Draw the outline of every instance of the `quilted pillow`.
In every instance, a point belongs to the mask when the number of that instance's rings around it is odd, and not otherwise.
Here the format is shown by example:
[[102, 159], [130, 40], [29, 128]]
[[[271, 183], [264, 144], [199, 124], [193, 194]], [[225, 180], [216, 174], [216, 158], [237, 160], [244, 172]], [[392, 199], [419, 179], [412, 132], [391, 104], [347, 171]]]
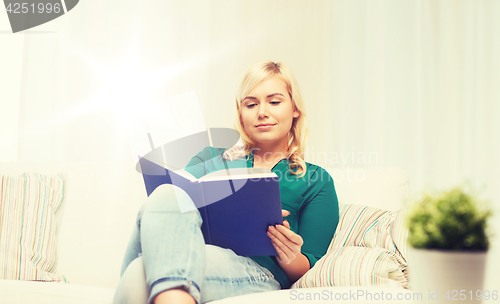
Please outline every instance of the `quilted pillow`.
[[291, 288], [338, 286], [375, 286], [408, 288], [407, 259], [407, 231], [403, 224], [405, 213], [404, 209], [399, 211], [388, 211], [366, 206], [347, 204], [339, 204], [340, 218], [336, 232], [325, 256], [317, 262], [313, 268], [294, 284]]
[[339, 203], [339, 222], [334, 236], [327, 251], [331, 251], [335, 248], [346, 246], [359, 246], [363, 243], [363, 239], [367, 231], [369, 231], [380, 218], [388, 213], [390, 211], [382, 210], [377, 208], [359, 205], [347, 204]]
[[0, 279], [30, 280], [43, 281], [58, 281], [67, 282], [65, 277], [55, 273], [57, 262], [57, 242], [60, 224], [62, 219], [62, 209], [64, 201], [64, 178], [60, 175], [49, 176], [33, 173], [25, 173], [16, 177], [0, 176]]
[[401, 261], [399, 256], [382, 248], [371, 248], [352, 246], [337, 248], [329, 252], [321, 259], [300, 279], [291, 288], [303, 288], [333, 286], [380, 286], [401, 288], [400, 280], [406, 281], [402, 272]]

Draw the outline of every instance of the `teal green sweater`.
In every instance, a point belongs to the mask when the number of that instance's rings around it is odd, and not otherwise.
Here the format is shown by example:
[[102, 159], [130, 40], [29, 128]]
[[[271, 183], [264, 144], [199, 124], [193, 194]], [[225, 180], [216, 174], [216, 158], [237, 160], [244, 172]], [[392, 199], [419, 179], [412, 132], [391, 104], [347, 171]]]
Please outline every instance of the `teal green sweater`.
[[[339, 220], [339, 212], [338, 201], [331, 176], [322, 167], [307, 163], [307, 173], [300, 178], [290, 172], [287, 160], [283, 159], [272, 168], [272, 172], [276, 173], [280, 179], [280, 192], [283, 209], [290, 211], [290, 215], [286, 217], [292, 230], [303, 238], [304, 242], [301, 251], [309, 260], [311, 268], [325, 254], [333, 236]], [[214, 171], [229, 168], [253, 167], [253, 155], [232, 161], [223, 159], [222, 154], [226, 149], [207, 147], [192, 158], [185, 170], [189, 172], [198, 178]], [[274, 256], [252, 256], [251, 258], [259, 264], [271, 271], [283, 288], [289, 288], [292, 283], [288, 279]]]

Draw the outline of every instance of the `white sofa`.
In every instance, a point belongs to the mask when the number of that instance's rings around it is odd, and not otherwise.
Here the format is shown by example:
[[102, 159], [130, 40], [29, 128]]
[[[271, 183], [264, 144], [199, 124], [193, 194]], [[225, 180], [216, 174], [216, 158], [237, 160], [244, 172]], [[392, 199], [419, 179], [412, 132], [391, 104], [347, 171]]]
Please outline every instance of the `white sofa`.
[[[122, 258], [138, 210], [146, 197], [142, 176], [131, 169], [123, 169], [123, 164], [113, 163], [60, 163], [16, 162], [14, 163], [0, 163], [0, 175], [14, 176], [26, 171], [48, 174], [62, 172], [66, 179], [67, 187], [62, 224], [60, 229], [58, 251], [59, 258], [56, 272], [65, 276], [70, 283], [0, 280], [0, 304], [48, 303], [53, 304], [112, 304], [114, 289], [118, 282]], [[395, 168], [360, 168], [342, 169], [326, 168], [334, 178], [336, 190], [340, 203], [367, 205], [388, 210], [400, 209], [405, 204], [409, 194], [408, 175], [403, 170]], [[401, 292], [409, 295], [409, 290], [380, 287], [341, 287], [337, 286], [311, 289], [288, 290], [248, 295], [220, 300], [212, 303], [296, 303], [298, 299], [306, 303], [345, 302], [353, 302], [352, 293], [362, 290], [368, 292]], [[328, 298], [327, 293], [333, 298], [333, 293], [352, 294], [350, 299]], [[369, 299], [359, 298], [355, 303], [373, 303]], [[391, 303], [411, 303], [405, 300]]]

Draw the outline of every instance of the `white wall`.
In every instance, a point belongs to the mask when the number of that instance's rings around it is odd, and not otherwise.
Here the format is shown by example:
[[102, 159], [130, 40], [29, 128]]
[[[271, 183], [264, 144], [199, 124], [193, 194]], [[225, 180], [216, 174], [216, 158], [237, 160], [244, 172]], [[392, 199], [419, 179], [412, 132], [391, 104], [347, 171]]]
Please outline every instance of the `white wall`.
[[0, 82], [2, 86], [0, 98], [0, 137], [1, 141], [0, 158], [1, 161], [15, 161], [17, 158], [19, 140], [18, 142], [19, 110], [21, 87], [22, 70], [24, 43], [25, 35], [13, 35], [8, 32], [10, 29], [6, 13], [2, 12], [0, 15], [0, 41], [2, 48], [2, 52], [0, 58], [0, 66], [2, 70], [0, 74]]

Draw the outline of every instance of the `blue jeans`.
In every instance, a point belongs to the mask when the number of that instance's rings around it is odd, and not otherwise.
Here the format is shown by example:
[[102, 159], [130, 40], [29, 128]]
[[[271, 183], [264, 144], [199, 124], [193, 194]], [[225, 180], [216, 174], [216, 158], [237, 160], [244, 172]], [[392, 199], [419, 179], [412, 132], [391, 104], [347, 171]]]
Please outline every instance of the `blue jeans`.
[[[202, 219], [189, 196], [180, 188], [170, 185], [161, 185], [149, 197], [139, 212], [132, 236], [127, 248], [122, 267], [122, 275], [115, 294], [115, 303], [153, 303], [154, 299], [159, 293], [173, 288], [182, 289], [190, 293], [198, 304], [227, 297], [262, 291], [278, 290], [281, 286], [269, 270], [261, 266], [248, 257], [238, 256], [231, 250], [205, 244], [201, 230]], [[187, 212], [181, 212], [181, 210], [192, 210]]]

